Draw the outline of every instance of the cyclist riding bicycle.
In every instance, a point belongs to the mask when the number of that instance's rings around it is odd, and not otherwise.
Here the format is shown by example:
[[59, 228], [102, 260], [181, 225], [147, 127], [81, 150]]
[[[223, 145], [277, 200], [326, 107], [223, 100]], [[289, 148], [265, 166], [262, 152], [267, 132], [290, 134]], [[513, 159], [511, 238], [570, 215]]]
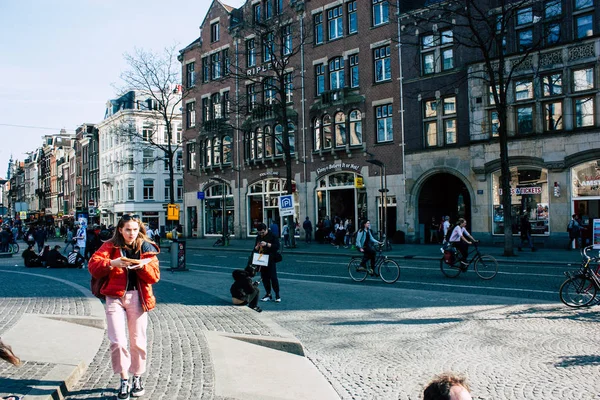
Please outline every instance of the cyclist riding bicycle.
[[366, 219], [361, 225], [356, 237], [356, 246], [361, 253], [363, 253], [363, 258], [360, 264], [360, 268], [366, 268], [366, 264], [367, 260], [370, 260], [370, 266], [367, 270], [369, 274], [374, 274], [375, 261], [376, 253], [375, 246], [383, 244], [382, 243], [374, 239], [371, 232], [370, 227], [370, 221]]
[[[460, 218], [455, 226], [449, 239], [449, 242], [459, 251], [461, 258], [460, 256], [461, 269], [466, 270], [468, 266], [467, 257], [468, 259], [468, 246], [477, 240], [465, 229], [467, 222], [464, 218]], [[467, 237], [471, 239], [469, 241]]]

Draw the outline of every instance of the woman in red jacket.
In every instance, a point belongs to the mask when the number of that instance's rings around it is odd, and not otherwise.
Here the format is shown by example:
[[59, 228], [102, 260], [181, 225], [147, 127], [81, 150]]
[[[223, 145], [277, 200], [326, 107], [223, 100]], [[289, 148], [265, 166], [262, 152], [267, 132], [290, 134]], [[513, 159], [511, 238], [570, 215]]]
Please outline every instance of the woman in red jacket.
[[[89, 261], [88, 268], [94, 278], [109, 277], [100, 292], [106, 296], [107, 333], [109, 338], [113, 371], [122, 377], [117, 397], [122, 400], [142, 396], [144, 392], [141, 376], [146, 371], [147, 341], [146, 335], [148, 319], [147, 312], [154, 309], [156, 302], [151, 285], [160, 280], [159, 263], [157, 257], [159, 249], [146, 235], [146, 230], [138, 215], [125, 214], [119, 222], [113, 237], [102, 245], [93, 255]], [[129, 382], [129, 373], [133, 374], [133, 382]], [[129, 331], [129, 341], [126, 335]]]

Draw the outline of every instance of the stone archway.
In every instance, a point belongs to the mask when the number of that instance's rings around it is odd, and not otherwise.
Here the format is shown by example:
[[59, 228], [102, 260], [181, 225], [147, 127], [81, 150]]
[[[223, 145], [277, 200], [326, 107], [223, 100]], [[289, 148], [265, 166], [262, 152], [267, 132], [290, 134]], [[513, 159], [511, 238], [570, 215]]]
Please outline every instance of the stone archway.
[[438, 173], [430, 176], [422, 183], [418, 197], [418, 208], [417, 223], [424, 229], [418, 229], [421, 233], [420, 237], [424, 239], [420, 242], [429, 243], [429, 227], [433, 216], [439, 224], [441, 216], [450, 216], [450, 222], [453, 223], [459, 218], [465, 218], [471, 227], [471, 196], [467, 187], [463, 181], [455, 175], [447, 173]]

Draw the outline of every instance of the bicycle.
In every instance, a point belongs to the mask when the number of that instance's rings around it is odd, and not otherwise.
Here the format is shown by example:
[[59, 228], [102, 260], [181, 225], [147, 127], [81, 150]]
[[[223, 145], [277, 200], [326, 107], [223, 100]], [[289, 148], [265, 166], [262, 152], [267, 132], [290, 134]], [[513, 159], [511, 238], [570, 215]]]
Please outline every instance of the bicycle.
[[229, 234], [225, 234], [220, 237], [213, 243], [213, 247], [222, 246], [229, 246], [229, 240], [230, 236]]
[[[475, 272], [481, 279], [488, 280], [493, 279], [496, 275], [498, 271], [498, 264], [496, 259], [492, 256], [480, 253], [477, 242], [473, 242], [474, 250], [468, 253], [467, 258], [472, 255], [471, 259], [465, 267], [461, 265], [461, 257], [454, 256], [450, 263], [444, 255], [440, 261], [440, 268], [442, 272], [446, 277], [453, 278], [457, 277], [462, 272], [466, 272], [469, 266], [473, 263]], [[456, 249], [451, 245], [454, 250], [456, 254]]]
[[19, 249], [19, 244], [15, 241], [13, 240], [9, 245], [8, 249], [10, 253], [15, 254], [17, 254], [18, 253], [20, 248]]
[[[400, 276], [400, 268], [397, 262], [388, 258], [388, 256], [382, 254], [384, 245], [380, 244], [377, 249], [377, 254], [375, 260], [375, 264], [372, 276], [378, 276], [386, 283], [391, 284], [396, 282]], [[348, 271], [351, 279], [357, 282], [362, 282], [367, 278], [368, 272], [367, 267], [362, 267], [360, 264], [362, 260], [363, 256], [353, 256], [348, 264]]]
[[600, 258], [599, 256], [593, 257], [586, 253], [594, 247], [588, 246], [581, 250], [582, 258], [582, 267], [574, 273], [566, 271], [567, 280], [562, 283], [559, 289], [559, 296], [561, 301], [566, 305], [574, 308], [592, 305], [597, 295], [598, 289], [600, 289], [600, 279], [598, 275], [600, 271], [600, 264], [593, 270], [591, 266], [592, 262], [600, 263]]

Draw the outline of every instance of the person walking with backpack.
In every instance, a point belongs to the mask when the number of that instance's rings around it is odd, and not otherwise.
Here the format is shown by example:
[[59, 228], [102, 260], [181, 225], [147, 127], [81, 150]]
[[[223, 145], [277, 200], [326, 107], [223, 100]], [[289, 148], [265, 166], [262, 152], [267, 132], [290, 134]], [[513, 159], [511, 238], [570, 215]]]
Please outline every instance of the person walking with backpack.
[[577, 249], [581, 247], [581, 225], [578, 218], [578, 214], [573, 214], [571, 220], [568, 225], [567, 230], [569, 234], [569, 241], [568, 250], [571, 250], [573, 247], [573, 242], [575, 243], [574, 248]]

